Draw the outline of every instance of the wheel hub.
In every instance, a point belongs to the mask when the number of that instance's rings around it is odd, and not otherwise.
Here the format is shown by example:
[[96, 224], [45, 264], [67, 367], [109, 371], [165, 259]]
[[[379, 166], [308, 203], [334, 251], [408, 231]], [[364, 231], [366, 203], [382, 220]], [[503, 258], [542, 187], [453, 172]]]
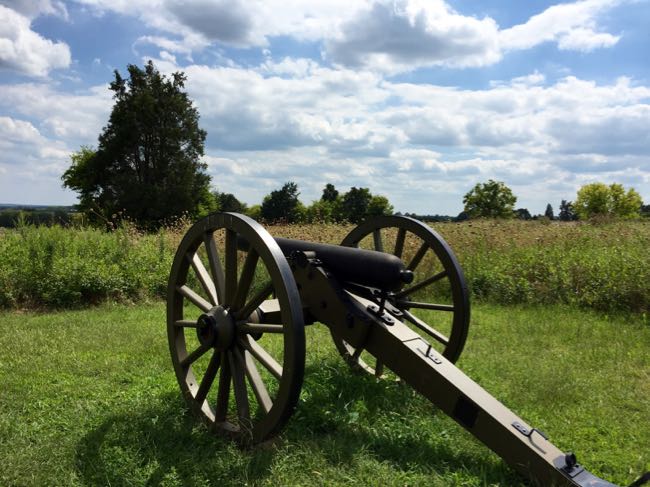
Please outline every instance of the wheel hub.
[[197, 334], [199, 342], [204, 346], [213, 347], [217, 350], [225, 350], [233, 345], [235, 334], [235, 323], [231, 314], [224, 307], [218, 306], [201, 315], [198, 319]]

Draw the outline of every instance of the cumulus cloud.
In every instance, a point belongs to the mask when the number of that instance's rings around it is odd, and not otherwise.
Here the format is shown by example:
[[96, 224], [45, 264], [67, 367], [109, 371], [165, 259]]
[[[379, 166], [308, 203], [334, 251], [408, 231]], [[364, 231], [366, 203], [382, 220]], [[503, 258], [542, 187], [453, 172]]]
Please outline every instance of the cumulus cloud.
[[44, 77], [53, 69], [69, 67], [71, 60], [70, 51], [68, 45], [62, 42], [54, 42], [43, 37], [31, 29], [31, 23], [28, 18], [9, 8], [0, 5], [0, 70], [10, 70], [31, 76]]
[[64, 3], [60, 1], [42, 0], [0, 0], [0, 5], [3, 5], [19, 13], [28, 18], [32, 19], [40, 15], [52, 15], [67, 19], [68, 19], [68, 14], [67, 9]]
[[487, 66], [499, 62], [506, 52], [531, 48], [545, 42], [555, 42], [559, 49], [586, 51], [615, 45], [621, 36], [604, 31], [598, 23], [601, 15], [626, 0], [585, 0], [552, 6], [521, 24], [502, 30], [490, 16], [479, 18], [458, 13], [444, 0], [314, 0], [310, 1], [286, 0], [183, 0], [179, 2], [171, 0], [78, 0], [99, 12], [110, 11], [137, 17], [150, 27], [158, 31], [155, 35], [144, 35], [136, 42], [154, 44], [170, 52], [187, 55], [213, 45], [266, 48], [274, 38], [281, 36], [321, 43], [323, 56], [332, 63], [353, 68], [362, 67], [384, 72], [397, 73], [428, 66], [442, 66], [458, 68]]
[[0, 91], [0, 107], [7, 111], [13, 111], [25, 117], [38, 119], [41, 131], [46, 132], [56, 138], [63, 138], [79, 144], [93, 144], [106, 121], [112, 104], [111, 93], [106, 85], [91, 88], [82, 93], [69, 93], [58, 90], [54, 87], [43, 83], [25, 83], [21, 84], [4, 85]]
[[326, 42], [326, 56], [336, 63], [353, 67], [365, 66], [390, 71], [401, 71], [420, 66], [442, 65], [459, 67], [491, 65], [500, 59], [497, 37], [498, 25], [490, 18], [478, 19], [457, 14], [442, 0], [426, 1], [402, 0], [394, 2], [377, 2], [343, 25], [338, 33]]
[[[61, 91], [54, 87], [41, 83], [25, 83], [23, 84], [3, 85], [0, 91], [0, 113], [9, 114], [0, 116], [0, 171], [10, 174], [11, 178], [0, 178], [0, 194], [4, 202], [43, 204], [72, 204], [75, 199], [73, 192], [59, 190], [61, 186], [60, 176], [70, 164], [70, 154], [82, 145], [95, 145], [101, 128], [106, 122], [112, 101], [107, 86], [92, 88], [82, 93], [72, 94]], [[53, 197], [58, 188], [59, 195]]]
[[0, 142], [5, 146], [24, 143], [32, 143], [41, 140], [41, 135], [37, 129], [29, 122], [21, 120], [16, 120], [10, 117], [0, 116]]
[[610, 47], [616, 44], [621, 36], [596, 31], [598, 16], [608, 10], [622, 3], [622, 0], [584, 0], [573, 3], [568, 3], [551, 6], [543, 12], [533, 16], [525, 23], [503, 30], [499, 34], [501, 45], [505, 50], [528, 49], [544, 42], [557, 42], [560, 49], [585, 51], [590, 51], [597, 48]]
[[238, 0], [230, 1], [223, 0], [219, 1], [204, 0], [192, 1], [185, 0], [180, 2], [175, 0], [167, 0], [166, 7], [173, 16], [186, 27], [193, 31], [197, 31], [209, 39], [236, 46], [246, 46], [263, 42], [259, 39], [255, 39], [255, 33], [253, 29], [253, 23], [247, 7]]

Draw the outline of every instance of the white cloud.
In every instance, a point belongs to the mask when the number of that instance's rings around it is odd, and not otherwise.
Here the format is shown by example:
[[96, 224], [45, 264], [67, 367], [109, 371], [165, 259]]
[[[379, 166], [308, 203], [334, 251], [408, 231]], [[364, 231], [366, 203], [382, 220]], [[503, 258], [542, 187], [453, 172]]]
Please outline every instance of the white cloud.
[[40, 83], [23, 83], [25, 84], [4, 85], [0, 91], [0, 107], [7, 111], [14, 111], [22, 116], [39, 120], [41, 132], [48, 132], [51, 137], [69, 140], [74, 143], [85, 144], [94, 144], [102, 127], [106, 123], [112, 102], [111, 93], [106, 85], [91, 88], [81, 93], [76, 94], [59, 91], [49, 85]]
[[583, 0], [578, 2], [553, 5], [541, 13], [533, 16], [525, 23], [503, 30], [499, 34], [502, 47], [506, 50], [528, 49], [544, 42], [557, 42], [560, 49], [587, 51], [602, 47], [610, 47], [616, 44], [621, 36], [596, 31], [598, 16], [608, 10], [621, 4], [623, 0]]
[[5, 202], [17, 202], [34, 203], [42, 200], [37, 188], [42, 189], [43, 186], [60, 186], [59, 178], [64, 170], [69, 159], [70, 152], [61, 141], [49, 139], [41, 134], [31, 122], [10, 117], [0, 116], [0, 174], [10, 174], [9, 178], [0, 178], [0, 201]]
[[587, 51], [615, 45], [621, 36], [602, 31], [598, 24], [600, 15], [626, 0], [585, 0], [552, 6], [521, 24], [502, 30], [490, 16], [479, 18], [458, 13], [444, 0], [277, 0], [184, 0], [180, 2], [172, 0], [78, 0], [99, 12], [112, 11], [135, 17], [157, 31], [157, 35], [142, 35], [135, 44], [151, 43], [169, 52], [188, 56], [213, 45], [268, 49], [272, 38], [279, 36], [322, 43], [322, 55], [331, 62], [348, 67], [363, 67], [382, 72], [396, 73], [429, 66], [441, 66], [458, 68], [487, 66], [499, 62], [505, 52], [531, 48], [544, 42], [556, 42], [559, 49]]
[[64, 42], [54, 42], [44, 38], [32, 30], [29, 19], [13, 10], [0, 5], [0, 70], [10, 70], [31, 76], [44, 77], [53, 69], [66, 68], [70, 65], [71, 59], [69, 47]]
[[41, 139], [41, 135], [37, 129], [29, 122], [21, 120], [16, 120], [10, 117], [0, 116], [0, 142], [9, 145], [24, 143], [29, 143], [37, 141]]
[[402, 0], [391, 2], [377, 2], [341, 26], [340, 31], [326, 41], [326, 55], [333, 62], [348, 66], [364, 66], [390, 72], [398, 72], [422, 66], [442, 65], [455, 67], [482, 66], [495, 63], [501, 58], [497, 39], [498, 27], [492, 18], [487, 17], [481, 20], [455, 13], [443, 0]]
[[586, 28], [576, 28], [559, 37], [558, 47], [563, 50], [573, 50], [587, 52], [600, 48], [610, 47], [614, 45], [619, 41], [620, 37], [607, 33], [598, 33]]
[[41, 15], [53, 15], [68, 20], [68, 14], [66, 6], [62, 1], [40, 0], [0, 0], [0, 5], [3, 5], [17, 12], [30, 19], [36, 18]]

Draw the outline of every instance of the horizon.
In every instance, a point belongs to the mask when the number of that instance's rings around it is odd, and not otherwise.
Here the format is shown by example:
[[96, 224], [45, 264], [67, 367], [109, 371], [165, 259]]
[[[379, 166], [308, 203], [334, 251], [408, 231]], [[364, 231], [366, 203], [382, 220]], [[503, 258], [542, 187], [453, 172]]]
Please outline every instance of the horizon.
[[231, 193], [250, 206], [290, 179], [298, 184], [303, 204], [317, 200], [328, 181], [343, 193], [353, 186], [369, 188], [372, 193], [386, 196], [397, 211], [422, 215], [456, 215], [462, 211], [462, 197], [477, 184], [492, 179], [504, 182], [518, 198], [515, 206], [542, 215], [549, 202], [556, 213], [561, 200], [574, 201], [579, 187], [592, 182], [619, 183], [638, 191], [644, 202], [650, 202], [650, 64], [648, 59], [650, 4], [647, 0], [583, 0], [563, 3], [486, 1], [479, 5], [463, 0], [297, 1], [289, 6], [277, 1], [187, 0], [183, 5], [165, 0], [136, 0], [126, 3], [97, 0], [20, 2], [0, 0], [0, 38], [8, 48], [0, 50], [0, 199], [28, 206], [69, 206], [77, 203], [76, 193], [62, 188], [60, 177], [70, 163], [70, 154], [84, 145], [94, 146], [113, 105], [108, 85], [116, 68], [124, 76], [127, 64], [143, 65], [150, 58], [164, 75], [181, 70], [187, 75], [186, 89], [200, 115], [200, 126], [208, 132], [204, 157], [214, 190]]

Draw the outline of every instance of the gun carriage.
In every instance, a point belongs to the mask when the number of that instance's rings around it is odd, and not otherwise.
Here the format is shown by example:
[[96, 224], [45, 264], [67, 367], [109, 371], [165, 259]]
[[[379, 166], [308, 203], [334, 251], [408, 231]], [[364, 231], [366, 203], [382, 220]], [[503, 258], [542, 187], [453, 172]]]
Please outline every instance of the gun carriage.
[[[470, 315], [468, 290], [459, 263], [445, 241], [427, 225], [413, 219], [395, 216], [376, 218], [357, 226], [339, 246], [272, 237], [261, 225], [242, 215], [219, 212], [202, 219], [189, 229], [179, 245], [171, 271], [168, 288], [167, 319], [168, 338], [174, 368], [182, 392], [190, 408], [214, 430], [243, 443], [260, 443], [279, 433], [294, 412], [301, 391], [305, 366], [305, 326], [321, 323], [328, 327], [339, 354], [354, 368], [381, 378], [389, 371], [424, 396], [516, 469], [540, 485], [606, 487], [615, 485], [596, 477], [577, 462], [574, 454], [560, 451], [545, 435], [504, 406], [455, 366], [467, 338]], [[631, 485], [638, 487], [650, 479], [648, 473]], [[368, 241], [370, 249], [361, 248]]]

